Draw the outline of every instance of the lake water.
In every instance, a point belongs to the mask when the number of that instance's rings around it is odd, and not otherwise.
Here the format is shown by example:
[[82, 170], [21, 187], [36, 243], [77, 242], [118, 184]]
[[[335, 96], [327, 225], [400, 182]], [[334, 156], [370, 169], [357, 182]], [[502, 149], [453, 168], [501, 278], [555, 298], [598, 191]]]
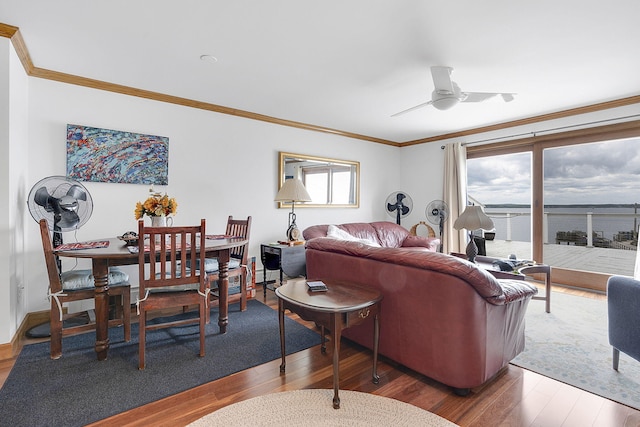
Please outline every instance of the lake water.
[[[545, 208], [544, 212], [548, 214], [548, 243], [555, 243], [556, 233], [560, 231], [571, 231], [578, 230], [587, 233], [587, 212], [592, 212], [592, 229], [598, 236], [613, 240], [615, 234], [626, 231], [631, 232], [634, 228], [634, 207], [575, 207], [567, 206]], [[531, 217], [529, 208], [503, 207], [498, 208], [486, 207], [485, 212], [493, 219], [496, 230], [496, 240], [507, 240], [507, 219], [503, 216], [507, 213], [511, 213], [511, 240], [518, 241], [531, 241]], [[636, 222], [640, 226], [640, 218]]]

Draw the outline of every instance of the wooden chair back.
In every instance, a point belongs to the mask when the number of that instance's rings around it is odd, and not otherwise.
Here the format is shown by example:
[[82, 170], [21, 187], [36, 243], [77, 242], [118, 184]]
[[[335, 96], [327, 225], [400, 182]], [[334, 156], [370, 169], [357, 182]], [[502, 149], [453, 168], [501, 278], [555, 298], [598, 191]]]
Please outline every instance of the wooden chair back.
[[[225, 234], [237, 237], [241, 237], [249, 241], [250, 235], [252, 217], [248, 216], [246, 220], [233, 219], [233, 216], [229, 216], [228, 219]], [[240, 260], [241, 265], [247, 265], [248, 255], [248, 243], [245, 245], [231, 249], [230, 257]]]
[[41, 219], [39, 222], [40, 231], [43, 249], [48, 275], [51, 293], [62, 292], [62, 284], [60, 276], [59, 262], [57, 256], [55, 255], [51, 237], [49, 231], [48, 223], [46, 219]]
[[[188, 268], [189, 265], [204, 265], [205, 251], [195, 248], [204, 248], [206, 243], [205, 226], [205, 220], [202, 218], [200, 226], [145, 227], [143, 220], [139, 221], [139, 288], [140, 298], [144, 298], [147, 291], [156, 288], [181, 287], [192, 284], [199, 284], [198, 290], [205, 292], [206, 282], [206, 272]], [[155, 259], [161, 262], [151, 262]], [[148, 264], [148, 269], [144, 266]], [[150, 262], [146, 263], [147, 258]]]

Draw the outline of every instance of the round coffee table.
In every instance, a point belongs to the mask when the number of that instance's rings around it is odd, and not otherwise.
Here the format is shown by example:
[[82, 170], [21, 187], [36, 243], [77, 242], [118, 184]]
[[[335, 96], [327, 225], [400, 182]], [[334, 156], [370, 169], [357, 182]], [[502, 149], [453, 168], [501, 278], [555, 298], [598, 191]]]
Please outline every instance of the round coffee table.
[[284, 372], [286, 367], [285, 352], [284, 310], [288, 309], [305, 320], [314, 322], [321, 327], [322, 344], [321, 351], [326, 353], [325, 338], [325, 329], [329, 329], [332, 333], [333, 345], [333, 383], [334, 389], [333, 408], [340, 409], [340, 401], [338, 393], [339, 385], [339, 355], [341, 334], [342, 330], [360, 323], [373, 316], [374, 326], [373, 369], [372, 380], [374, 384], [378, 384], [377, 365], [379, 334], [379, 303], [383, 296], [377, 291], [344, 282], [324, 280], [328, 290], [324, 292], [311, 292], [305, 280], [291, 281], [275, 290], [278, 300], [280, 335], [282, 359], [279, 371]]

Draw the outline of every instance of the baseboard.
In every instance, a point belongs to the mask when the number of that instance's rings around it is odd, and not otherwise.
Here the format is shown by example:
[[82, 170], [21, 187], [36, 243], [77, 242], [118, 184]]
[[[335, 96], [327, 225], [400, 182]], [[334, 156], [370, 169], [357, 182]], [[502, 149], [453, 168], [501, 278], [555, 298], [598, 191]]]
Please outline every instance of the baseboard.
[[24, 337], [27, 331], [33, 327], [49, 321], [49, 310], [37, 312], [28, 313], [22, 322], [16, 333], [12, 338], [10, 343], [0, 344], [0, 360], [10, 359], [16, 356], [22, 348], [22, 337]]

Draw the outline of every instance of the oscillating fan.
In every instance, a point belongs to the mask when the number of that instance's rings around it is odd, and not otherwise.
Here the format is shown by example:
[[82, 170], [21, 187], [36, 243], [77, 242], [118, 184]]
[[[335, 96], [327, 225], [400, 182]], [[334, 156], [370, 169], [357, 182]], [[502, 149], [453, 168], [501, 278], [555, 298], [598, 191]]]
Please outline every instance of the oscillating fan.
[[444, 223], [447, 219], [449, 215], [449, 211], [448, 207], [444, 201], [440, 200], [434, 200], [428, 204], [425, 210], [425, 214], [429, 222], [439, 227], [439, 236], [441, 241], [440, 250], [442, 250], [442, 239], [444, 227]]
[[389, 215], [396, 218], [396, 222], [399, 226], [401, 223], [401, 218], [407, 216], [411, 211], [413, 207], [413, 203], [411, 197], [403, 192], [397, 191], [392, 193], [387, 197], [385, 205], [386, 210]]
[[86, 223], [92, 214], [93, 206], [91, 195], [83, 185], [76, 181], [63, 176], [50, 176], [39, 181], [32, 187], [27, 200], [28, 208], [33, 218], [38, 222], [42, 219], [46, 219], [50, 229], [53, 233], [53, 246], [57, 247], [63, 243], [61, 233], [76, 230]]

